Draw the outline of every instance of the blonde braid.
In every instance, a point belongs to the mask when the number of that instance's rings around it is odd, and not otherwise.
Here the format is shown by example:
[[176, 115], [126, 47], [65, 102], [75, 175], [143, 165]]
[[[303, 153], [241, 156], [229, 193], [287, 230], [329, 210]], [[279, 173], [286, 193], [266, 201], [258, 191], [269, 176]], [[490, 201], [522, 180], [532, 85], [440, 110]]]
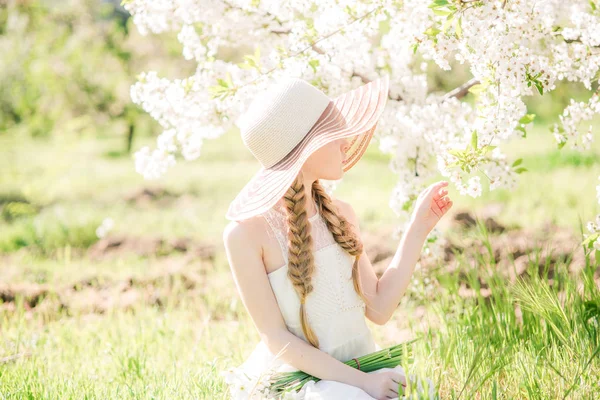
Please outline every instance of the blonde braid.
[[300, 319], [303, 332], [306, 338], [310, 344], [317, 348], [319, 347], [319, 342], [316, 335], [309, 325], [306, 311], [305, 302], [307, 296], [314, 289], [311, 283], [311, 279], [314, 269], [314, 261], [312, 249], [312, 238], [309, 230], [310, 228], [306, 211], [306, 195], [304, 185], [302, 180], [298, 175], [295, 180], [287, 191], [283, 197], [285, 201], [285, 207], [287, 211], [287, 220], [289, 228], [288, 233], [288, 276], [300, 298]]
[[312, 186], [312, 193], [320, 212], [335, 240], [345, 251], [351, 255], [356, 256], [352, 268], [352, 276], [354, 288], [357, 294], [367, 303], [366, 297], [365, 297], [360, 284], [359, 273], [359, 260], [363, 250], [363, 244], [353, 230], [352, 226], [346, 218], [337, 212], [337, 208], [323, 187], [317, 179]]

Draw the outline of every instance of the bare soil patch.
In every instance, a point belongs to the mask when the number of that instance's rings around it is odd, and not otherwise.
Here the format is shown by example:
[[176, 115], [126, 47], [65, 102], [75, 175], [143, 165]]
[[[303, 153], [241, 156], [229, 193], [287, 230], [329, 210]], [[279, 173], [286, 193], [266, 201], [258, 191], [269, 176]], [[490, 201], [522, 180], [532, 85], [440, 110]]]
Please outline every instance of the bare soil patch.
[[[199, 242], [189, 238], [181, 238], [170, 240], [158, 237], [141, 238], [120, 236], [110, 236], [99, 241], [88, 250], [87, 255], [93, 259], [114, 258], [132, 254], [143, 256], [159, 256], [165, 267], [160, 273], [150, 274], [142, 278], [132, 276], [121, 280], [107, 280], [98, 276], [91, 276], [61, 287], [51, 287], [46, 284], [27, 283], [13, 284], [0, 282], [0, 308], [7, 310], [15, 309], [17, 301], [22, 301], [24, 308], [31, 311], [65, 311], [69, 314], [76, 313], [104, 313], [112, 309], [126, 309], [141, 303], [162, 307], [184, 294], [188, 296], [202, 295], [208, 284], [208, 272], [214, 267], [216, 252], [223, 250], [220, 244]], [[580, 238], [565, 229], [549, 224], [540, 230], [505, 227], [494, 218], [493, 214], [498, 212], [498, 207], [492, 206], [478, 216], [465, 211], [456, 212], [450, 221], [453, 231], [459, 233], [449, 235], [443, 250], [443, 261], [435, 263], [421, 259], [421, 266], [424, 270], [442, 268], [449, 273], [457, 274], [460, 282], [459, 293], [462, 297], [491, 296], [491, 290], [483, 272], [478, 279], [478, 288], [472, 288], [465, 266], [484, 272], [481, 268], [491, 268], [512, 282], [521, 277], [527, 277], [529, 263], [538, 263], [538, 274], [552, 281], [556, 264], [561, 263], [568, 265], [568, 271], [576, 275], [585, 265], [585, 257]], [[379, 277], [392, 260], [399, 242], [392, 238], [392, 230], [383, 230], [376, 232], [363, 232], [364, 246]], [[460, 234], [475, 229], [477, 220], [489, 227], [491, 248], [477, 235]], [[600, 267], [595, 272], [595, 280], [600, 286]], [[172, 257], [173, 253], [184, 254], [184, 259]], [[596, 265], [596, 260], [592, 259], [592, 265]]]

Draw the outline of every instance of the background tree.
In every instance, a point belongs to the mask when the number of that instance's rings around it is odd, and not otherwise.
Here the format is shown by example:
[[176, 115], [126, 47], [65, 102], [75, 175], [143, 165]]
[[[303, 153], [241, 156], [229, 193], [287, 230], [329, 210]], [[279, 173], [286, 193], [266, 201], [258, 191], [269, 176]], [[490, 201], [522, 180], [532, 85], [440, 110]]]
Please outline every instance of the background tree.
[[[301, 76], [334, 96], [384, 73], [391, 75], [390, 101], [379, 123], [380, 150], [393, 156], [389, 167], [399, 176], [389, 205], [406, 221], [413, 201], [428, 179], [439, 172], [450, 179], [460, 193], [476, 197], [482, 193], [482, 177], [489, 183], [489, 190], [514, 187], [518, 174], [526, 171], [520, 159], [513, 160], [501, 152], [497, 144], [516, 136], [524, 139], [535, 114], [528, 112], [524, 98], [554, 91], [560, 81], [578, 82], [589, 92], [586, 101], [570, 103], [551, 130], [559, 148], [569, 144], [572, 149], [586, 150], [593, 139], [591, 128], [580, 132], [579, 125], [600, 111], [597, 91], [600, 52], [600, 11], [596, 1], [526, 0], [483, 1], [472, 0], [340, 1], [309, 1], [273, 2], [236, 0], [207, 2], [124, 0], [122, 4], [131, 14], [141, 34], [177, 31], [185, 59], [194, 59], [199, 66], [191, 77], [171, 81], [152, 72], [143, 73], [131, 92], [133, 101], [142, 106], [166, 130], [159, 136], [157, 149], [143, 148], [137, 152], [137, 170], [148, 178], [160, 177], [175, 161], [174, 154], [180, 151], [187, 160], [198, 158], [203, 140], [219, 136], [230, 129], [253, 96], [281, 75]], [[452, 59], [466, 65], [473, 77], [446, 94], [430, 90], [427, 77], [428, 65], [421, 60], [430, 60], [444, 70], [450, 70]], [[236, 49], [238, 56], [228, 59], [222, 56], [227, 49]], [[594, 229], [592, 241], [599, 250], [598, 232]], [[470, 102], [461, 100], [468, 92], [474, 97]]]

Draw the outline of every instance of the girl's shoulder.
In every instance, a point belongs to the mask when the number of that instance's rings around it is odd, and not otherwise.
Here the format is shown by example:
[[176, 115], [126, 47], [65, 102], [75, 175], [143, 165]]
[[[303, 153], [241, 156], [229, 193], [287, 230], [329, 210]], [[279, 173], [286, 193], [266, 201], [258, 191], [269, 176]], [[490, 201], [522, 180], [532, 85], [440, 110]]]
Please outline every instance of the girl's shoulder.
[[332, 202], [336, 207], [339, 214], [340, 214], [348, 220], [351, 221], [355, 221], [356, 219], [356, 214], [351, 204], [338, 198], [331, 197], [332, 201]]
[[259, 251], [262, 246], [264, 237], [266, 233], [265, 225], [263, 215], [258, 215], [242, 220], [238, 220], [230, 221], [224, 228], [222, 237], [225, 245], [229, 242], [233, 241], [244, 242], [245, 246], [254, 245]]

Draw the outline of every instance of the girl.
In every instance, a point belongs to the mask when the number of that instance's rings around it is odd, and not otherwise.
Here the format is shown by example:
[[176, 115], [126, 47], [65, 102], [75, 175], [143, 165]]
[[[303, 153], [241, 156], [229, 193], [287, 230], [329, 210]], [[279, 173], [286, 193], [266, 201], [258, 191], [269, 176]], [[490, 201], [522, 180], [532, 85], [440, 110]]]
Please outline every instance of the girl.
[[[431, 185], [418, 196], [410, 224], [389, 266], [381, 277], [377, 277], [363, 248], [357, 216], [349, 203], [329, 196], [318, 179], [337, 180], [359, 160], [369, 143], [388, 97], [389, 78], [387, 75], [332, 99], [302, 79], [286, 79], [271, 87], [253, 101], [238, 123], [244, 143], [263, 166], [230, 204], [226, 217], [231, 221], [224, 230], [223, 239], [227, 256], [239, 294], [262, 338], [244, 364], [225, 373], [233, 397], [246, 398], [260, 386], [255, 382], [266, 370], [287, 371], [302, 370], [322, 380], [308, 382], [293, 398], [304, 399], [395, 399], [402, 395], [398, 388], [406, 385], [406, 377], [401, 366], [366, 373], [343, 362], [381, 349], [374, 341], [364, 318], [382, 326], [389, 320], [408, 286], [423, 244], [429, 232], [452, 205], [444, 188], [448, 183], [444, 181]], [[434, 399], [434, 384], [428, 379], [428, 392], [419, 382], [417, 388]]]

